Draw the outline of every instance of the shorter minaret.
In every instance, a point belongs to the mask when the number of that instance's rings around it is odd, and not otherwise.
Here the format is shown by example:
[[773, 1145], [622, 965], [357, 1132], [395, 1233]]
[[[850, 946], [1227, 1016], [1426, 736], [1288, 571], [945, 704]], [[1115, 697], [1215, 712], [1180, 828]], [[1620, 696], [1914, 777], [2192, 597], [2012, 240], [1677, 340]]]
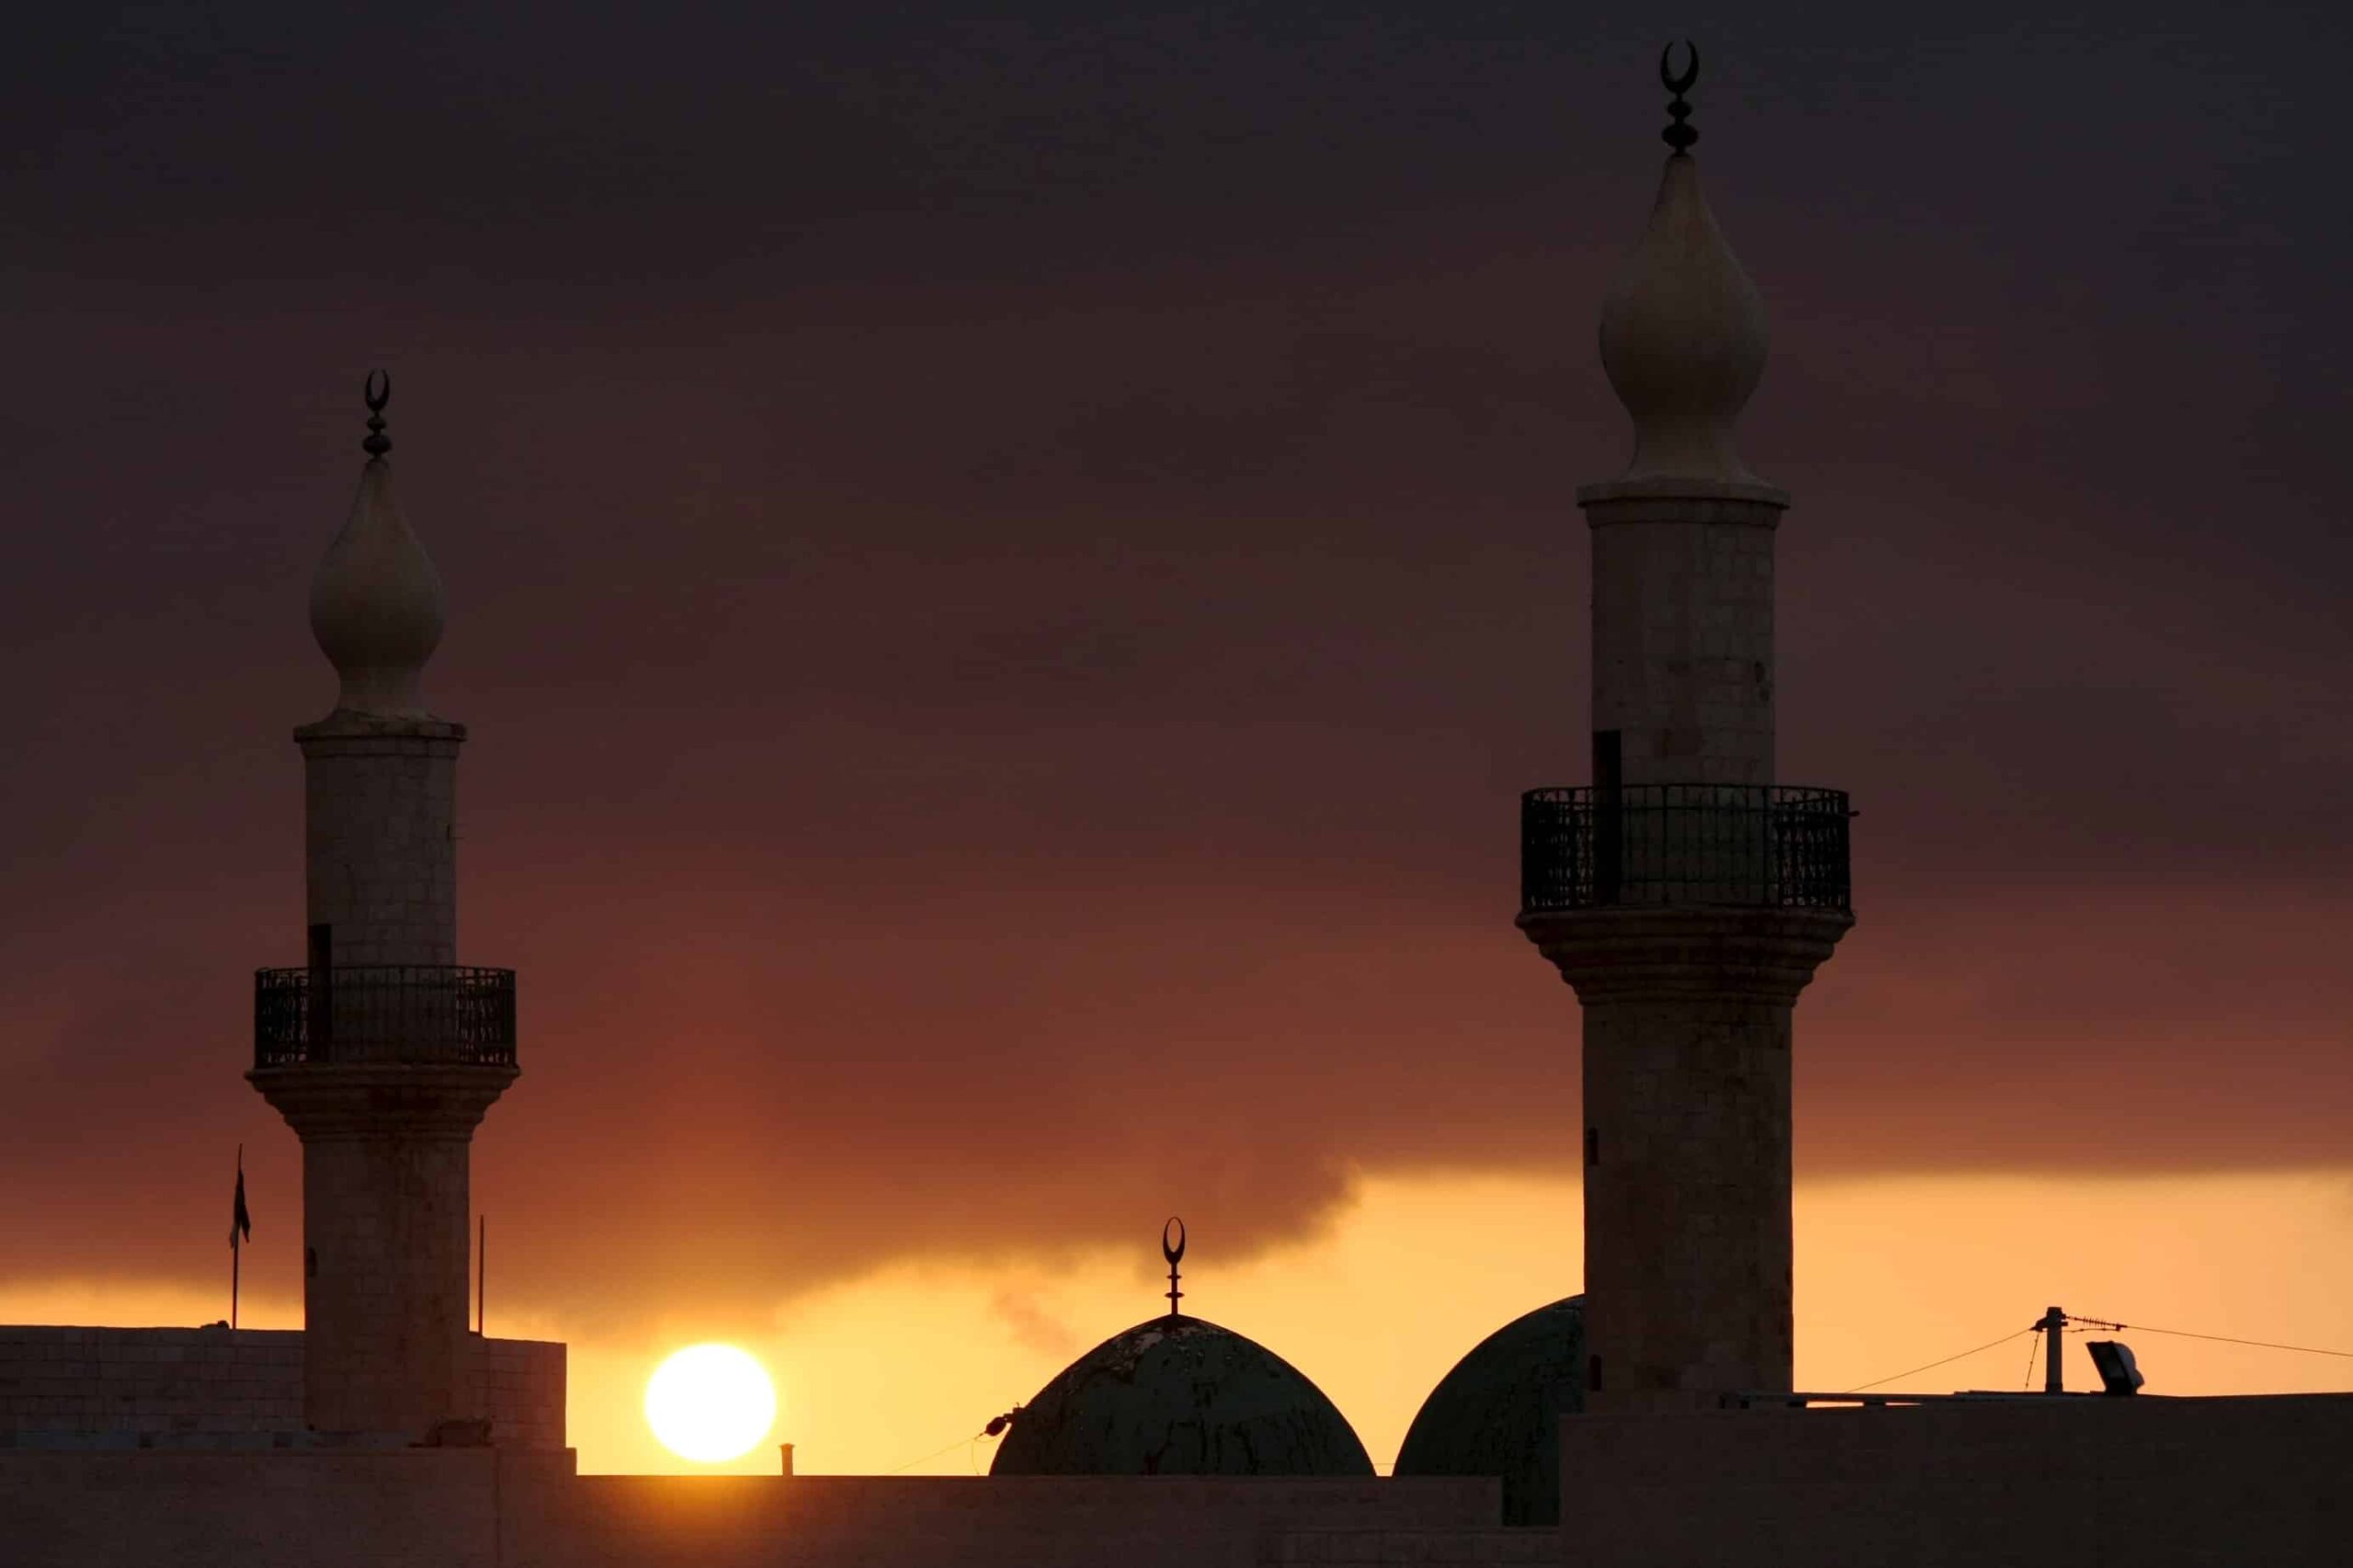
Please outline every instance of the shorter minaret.
[[1586, 1410], [1702, 1409], [1740, 1392], [1789, 1391], [1791, 1381], [1791, 1017], [1798, 996], [1850, 925], [1846, 795], [1775, 782], [1774, 541], [1789, 496], [1752, 474], [1735, 452], [1734, 423], [1763, 373], [1767, 339], [1763, 305], [1702, 199], [1685, 93], [1698, 75], [1696, 50], [1681, 74], [1660, 66], [1672, 97], [1666, 162], [1648, 225], [1604, 301], [1599, 332], [1604, 368], [1634, 424], [1634, 454], [1621, 477], [1579, 490], [1592, 547], [1591, 783], [1530, 792], [1524, 799], [1522, 929], [1575, 990], [1583, 1010]]
[[429, 1440], [443, 1421], [476, 1417], [466, 1378], [470, 1139], [488, 1107], [517, 1076], [513, 972], [456, 966], [455, 767], [465, 728], [432, 716], [420, 697], [419, 679], [444, 631], [445, 599], [440, 578], [393, 498], [383, 416], [391, 381], [380, 372], [369, 378], [367, 459], [350, 516], [317, 569], [311, 590], [311, 627], [342, 682], [334, 710], [294, 733], [306, 762], [307, 964], [258, 971], [253, 1083], [301, 1138], [304, 1162], [304, 1415], [312, 1429]]

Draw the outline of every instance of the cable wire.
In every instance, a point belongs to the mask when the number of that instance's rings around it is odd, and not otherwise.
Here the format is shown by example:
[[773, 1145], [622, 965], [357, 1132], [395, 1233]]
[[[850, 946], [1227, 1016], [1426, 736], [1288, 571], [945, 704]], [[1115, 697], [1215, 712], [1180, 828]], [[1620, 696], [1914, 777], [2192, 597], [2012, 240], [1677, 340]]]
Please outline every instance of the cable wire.
[[1858, 1393], [1990, 1350], [2006, 1343], [2021, 1335], [2032, 1335], [2038, 1331], [2029, 1327], [2009, 1333], [1994, 1341], [1888, 1377], [1842, 1391], [1846, 1393]]
[[959, 1443], [970, 1443], [977, 1440], [977, 1437], [967, 1438], [960, 1438], [931, 1453], [908, 1461], [883, 1473], [896, 1474], [947, 1454]]
[[2112, 1325], [2115, 1329], [2143, 1333], [2150, 1333], [2236, 1345], [2353, 1359], [2353, 1351], [2330, 1349], [2195, 1333], [2154, 1327], [2143, 1324], [2119, 1324]]

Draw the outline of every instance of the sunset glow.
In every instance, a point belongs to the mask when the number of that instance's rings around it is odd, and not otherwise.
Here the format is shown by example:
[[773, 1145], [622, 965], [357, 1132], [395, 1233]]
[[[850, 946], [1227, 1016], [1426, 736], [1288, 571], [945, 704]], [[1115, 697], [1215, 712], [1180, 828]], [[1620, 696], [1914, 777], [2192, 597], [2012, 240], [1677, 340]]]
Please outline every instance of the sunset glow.
[[[2353, 1391], [2353, 631], [2347, 221], [2325, 189], [2350, 28], [2188, 7], [2097, 29], [2070, 17], [1700, 6], [1702, 154], [1665, 164], [1654, 17], [1483, 6], [1237, 9], [717, 7], [437, 16], [393, 28], [332, 6], [229, 18], [55, 6], [15, 63], [0, 514], [24, 521], [0, 594], [14, 733], [0, 961], [0, 1179], [13, 1197], [0, 1324], [201, 1328], [170, 1335], [26, 1335], [22, 1376], [0, 1355], [0, 1443], [162, 1474], [313, 1449], [305, 1430], [509, 1450], [400, 1460], [419, 1474], [492, 1464], [498, 1561], [582, 1562], [510, 1528], [526, 1483], [598, 1528], [674, 1496], [756, 1522], [965, 1492], [1015, 1513], [1044, 1491], [969, 1479], [1053, 1422], [1038, 1394], [1095, 1346], [1175, 1308], [1252, 1339], [1315, 1383], [1385, 1475], [1435, 1384], [1497, 1328], [1573, 1293], [1605, 1282], [1569, 1378], [1600, 1417], [1708, 1391], [2039, 1394], [2041, 1313], [2069, 1395], [2096, 1386], [2086, 1335], [2130, 1345], [2159, 1421], [2202, 1395]], [[2121, 1520], [2128, 1473], [2090, 1460], [2070, 1528]], [[2170, 1517], [2235, 1496], [2133, 1482]]]
[[644, 1403], [646, 1421], [662, 1443], [679, 1457], [700, 1463], [717, 1463], [737, 1459], [749, 1452], [774, 1426], [777, 1405], [774, 1388], [765, 1369], [754, 1357], [733, 1346], [716, 1343], [693, 1346], [673, 1354], [658, 1368], [647, 1384]]
[[[1904, 1371], [2024, 1325], [2046, 1305], [2169, 1328], [2353, 1350], [2353, 1256], [2335, 1241], [2353, 1220], [2353, 1170], [2317, 1169], [2139, 1177], [1959, 1173], [1801, 1183], [1797, 1194], [1797, 1381], [1809, 1388], [1839, 1390]], [[668, 1312], [635, 1321], [519, 1286], [491, 1333], [569, 1341], [568, 1438], [585, 1472], [775, 1473], [777, 1458], [753, 1436], [732, 1461], [698, 1460], [665, 1446], [647, 1418], [647, 1369], [698, 1336], [722, 1335], [791, 1392], [790, 1417], [775, 1437], [793, 1441], [800, 1473], [969, 1474], [987, 1469], [994, 1448], [980, 1427], [1099, 1340], [1165, 1306], [1154, 1214], [1132, 1247], [969, 1262], [908, 1259], [714, 1320]], [[1515, 1315], [1578, 1288], [1582, 1241], [1574, 1174], [1368, 1176], [1314, 1237], [1240, 1257], [1220, 1256], [1198, 1224], [1186, 1274], [1187, 1309], [1256, 1337], [1310, 1375], [1353, 1424], [1377, 1465], [1386, 1467], [1429, 1388], [1479, 1339]], [[2353, 1387], [2353, 1360], [2126, 1331], [2156, 1394], [2316, 1392]], [[185, 1324], [218, 1317], [224, 1291], [96, 1277], [0, 1284], [0, 1321]], [[2022, 1340], [1905, 1381], [1915, 1390], [2021, 1387], [2029, 1354]], [[249, 1326], [300, 1327], [299, 1290], [248, 1297]], [[2094, 1386], [2088, 1358], [2069, 1345], [2069, 1387]]]

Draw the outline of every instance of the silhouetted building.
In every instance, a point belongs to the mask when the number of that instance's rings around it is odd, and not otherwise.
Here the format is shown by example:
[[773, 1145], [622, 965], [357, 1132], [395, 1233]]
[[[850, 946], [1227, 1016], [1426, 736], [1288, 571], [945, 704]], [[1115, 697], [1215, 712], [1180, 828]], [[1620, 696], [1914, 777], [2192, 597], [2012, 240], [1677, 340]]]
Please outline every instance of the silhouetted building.
[[457, 965], [455, 769], [465, 730], [424, 707], [419, 679], [445, 629], [442, 582], [394, 498], [381, 411], [392, 389], [370, 379], [368, 454], [351, 514], [319, 565], [311, 591], [311, 627], [341, 680], [333, 711], [295, 732], [306, 766], [307, 963], [256, 975], [256, 1063], [247, 1076], [303, 1141], [304, 1420], [313, 1430], [426, 1440], [448, 1423], [477, 1424], [486, 1414], [464, 1370], [469, 1360], [470, 1140], [488, 1107], [516, 1077], [512, 973]]
[[1790, 1034], [1794, 1000], [1850, 924], [1845, 796], [1775, 781], [1772, 540], [1789, 498], [1741, 465], [1732, 428], [1765, 363], [1763, 310], [1699, 195], [1683, 75], [1656, 208], [1602, 313], [1602, 358], [1637, 432], [1628, 472], [1578, 493], [1593, 538], [1592, 781], [1525, 798], [1521, 927], [1575, 988], [1584, 1011], [1586, 1291], [1518, 1318], [1472, 1349], [1429, 1395], [1386, 1480], [1332, 1402], [1285, 1360], [1241, 1335], [1180, 1313], [1171, 1243], [1170, 1312], [1097, 1346], [1015, 1412], [990, 1476], [580, 1477], [563, 1441], [563, 1346], [481, 1340], [465, 1332], [469, 1150], [474, 1125], [516, 1074], [513, 975], [456, 964], [454, 767], [464, 731], [425, 710], [416, 684], [443, 626], [440, 582], [393, 502], [376, 392], [358, 499], [313, 585], [313, 627], [343, 682], [334, 711], [297, 733], [307, 767], [308, 961], [257, 977], [253, 1080], [304, 1142], [305, 1333], [0, 1327], [0, 1555], [10, 1567], [368, 1562], [388, 1568], [1218, 1568], [1554, 1562], [1578, 1568], [1712, 1568], [1789, 1563], [2337, 1563], [2348, 1559], [2342, 1458], [2353, 1449], [2353, 1396], [2179, 1400], [2118, 1394], [1819, 1396], [1791, 1392]]
[[1790, 497], [1748, 472], [1734, 449], [1734, 423], [1764, 370], [1767, 340], [1764, 307], [1703, 200], [1682, 98], [1691, 74], [1676, 82], [1668, 157], [1648, 227], [1608, 292], [1599, 326], [1604, 368], [1634, 424], [1634, 452], [1621, 477], [1579, 490], [1592, 546], [1591, 783], [1530, 791], [1522, 801], [1522, 929], [1574, 988], [1582, 1007], [1586, 1405], [1589, 1409], [1710, 1409], [1727, 1394], [1791, 1388], [1791, 1017], [1797, 996], [1850, 925], [1846, 795], [1776, 783], [1773, 541]]

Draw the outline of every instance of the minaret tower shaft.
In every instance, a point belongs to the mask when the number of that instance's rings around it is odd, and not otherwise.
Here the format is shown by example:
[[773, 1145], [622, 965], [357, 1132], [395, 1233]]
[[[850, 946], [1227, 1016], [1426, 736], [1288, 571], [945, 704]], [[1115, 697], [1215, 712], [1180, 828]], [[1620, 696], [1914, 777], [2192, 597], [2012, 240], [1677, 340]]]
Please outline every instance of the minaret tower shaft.
[[1575, 990], [1583, 1011], [1584, 1178], [1588, 1410], [1712, 1407], [1726, 1394], [1791, 1388], [1791, 1017], [1797, 996], [1850, 925], [1846, 796], [1775, 784], [1773, 548], [1788, 495], [1751, 474], [1734, 451], [1733, 423], [1760, 379], [1767, 353], [1764, 308], [1702, 199], [1683, 97], [1697, 75], [1697, 51], [1678, 79], [1661, 62], [1671, 93], [1668, 158], [1648, 228], [1608, 291], [1599, 328], [1604, 367], [1635, 426], [1635, 454], [1621, 478], [1579, 489], [1592, 543], [1592, 775], [1589, 786], [1529, 791], [1523, 803], [1523, 930]]
[[313, 633], [342, 679], [334, 711], [293, 733], [306, 767], [307, 964], [256, 973], [255, 1086], [290, 1123], [304, 1145], [305, 1423], [315, 1430], [427, 1441], [443, 1421], [479, 1417], [468, 1381], [469, 1143], [487, 1108], [517, 1076], [513, 973], [456, 966], [454, 768], [466, 730], [425, 710], [418, 680], [444, 630], [441, 580], [394, 500], [382, 415], [391, 383], [369, 378], [367, 460], [350, 517], [317, 569], [310, 596]]

